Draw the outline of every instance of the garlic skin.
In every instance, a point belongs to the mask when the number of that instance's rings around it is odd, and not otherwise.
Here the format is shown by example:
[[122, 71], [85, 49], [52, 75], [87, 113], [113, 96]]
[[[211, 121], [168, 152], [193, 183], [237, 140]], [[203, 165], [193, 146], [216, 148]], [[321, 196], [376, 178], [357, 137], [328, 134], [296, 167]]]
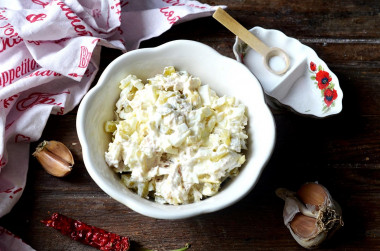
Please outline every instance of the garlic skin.
[[45, 170], [50, 174], [57, 177], [64, 177], [70, 173], [74, 164], [74, 160], [71, 152], [63, 143], [56, 141], [43, 141], [37, 146], [36, 150], [33, 154]]
[[339, 205], [331, 196], [327, 189], [323, 186], [317, 183], [306, 183], [301, 187], [297, 193], [288, 190], [284, 188], [280, 188], [276, 190], [277, 196], [283, 199], [285, 202], [283, 213], [284, 223], [287, 227], [295, 240], [303, 247], [309, 249], [317, 248], [324, 241], [330, 237], [343, 225], [342, 216], [342, 211]]

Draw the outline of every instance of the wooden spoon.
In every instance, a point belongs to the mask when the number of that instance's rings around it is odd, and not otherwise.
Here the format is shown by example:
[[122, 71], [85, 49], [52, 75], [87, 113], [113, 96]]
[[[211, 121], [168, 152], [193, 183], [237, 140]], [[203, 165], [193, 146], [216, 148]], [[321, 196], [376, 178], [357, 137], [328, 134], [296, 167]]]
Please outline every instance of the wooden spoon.
[[[290, 61], [289, 57], [286, 52], [279, 48], [275, 47], [269, 47], [265, 44], [259, 39], [246, 29], [226, 12], [222, 8], [218, 8], [213, 15], [213, 17], [233, 33], [246, 43], [253, 49], [259, 53], [264, 57], [264, 64], [270, 72], [275, 73], [273, 74], [281, 75], [288, 71], [290, 65]], [[280, 56], [284, 60], [285, 64], [285, 68], [278, 70], [272, 69], [269, 62], [271, 58], [275, 57]]]

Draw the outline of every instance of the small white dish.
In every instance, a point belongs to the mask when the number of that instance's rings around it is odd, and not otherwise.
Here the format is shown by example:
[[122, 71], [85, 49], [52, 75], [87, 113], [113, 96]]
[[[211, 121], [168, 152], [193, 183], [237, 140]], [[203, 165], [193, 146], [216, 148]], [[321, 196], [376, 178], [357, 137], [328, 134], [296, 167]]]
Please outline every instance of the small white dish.
[[[221, 55], [210, 47], [195, 41], [179, 40], [170, 42], [155, 48], [138, 49], [122, 55], [113, 61], [104, 71], [98, 81], [97, 85], [88, 92], [80, 104], [77, 117], [77, 132], [82, 147], [84, 163], [90, 175], [100, 188], [113, 198], [139, 213], [150, 217], [164, 219], [179, 219], [216, 211], [231, 205], [244, 197], [253, 188], [272, 153], [275, 141], [275, 126], [273, 117], [265, 101], [262, 89], [258, 81], [246, 67], [232, 59]], [[163, 205], [140, 197], [122, 184], [119, 177], [106, 164], [104, 154], [112, 137], [104, 131], [104, 122], [113, 119], [116, 102], [120, 96], [119, 82], [129, 74], [133, 74], [145, 81], [156, 74], [161, 73], [165, 66], [174, 66], [179, 70], [186, 70], [191, 74], [200, 78], [203, 84], [207, 84], [220, 95], [234, 96], [247, 106], [248, 125], [247, 132], [249, 137], [245, 163], [240, 170], [240, 174], [228, 181], [216, 195], [196, 203], [176, 206], [170, 205]]]
[[[307, 46], [277, 30], [269, 30], [259, 27], [254, 27], [249, 31], [270, 47], [277, 47], [283, 49], [290, 56], [290, 69], [284, 74], [279, 76], [272, 73], [263, 65], [261, 56], [249, 47], [237, 37], [233, 49], [234, 54], [237, 60], [242, 63], [256, 76], [263, 88], [265, 93], [276, 100], [280, 103], [289, 107], [298, 113], [305, 115], [311, 115], [321, 118], [340, 113], [342, 109], [342, 103], [343, 93], [339, 85], [339, 81], [335, 74], [330, 70], [324, 61], [320, 59], [313, 49]], [[275, 67], [282, 62], [270, 62]]]

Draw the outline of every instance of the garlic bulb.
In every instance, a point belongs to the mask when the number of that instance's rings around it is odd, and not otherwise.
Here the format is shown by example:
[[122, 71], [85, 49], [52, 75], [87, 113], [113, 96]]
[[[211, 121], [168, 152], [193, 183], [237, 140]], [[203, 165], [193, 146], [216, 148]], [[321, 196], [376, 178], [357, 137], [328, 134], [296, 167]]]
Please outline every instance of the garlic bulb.
[[40, 163], [45, 170], [50, 174], [57, 177], [64, 177], [70, 173], [74, 164], [74, 160], [72, 155], [70, 151], [63, 143], [56, 141], [44, 141], [37, 146], [36, 150], [33, 155]]
[[342, 215], [341, 209], [337, 202], [333, 200], [327, 189], [323, 186], [317, 183], [306, 183], [299, 189], [297, 193], [288, 190], [284, 188], [280, 188], [276, 190], [276, 194], [285, 201], [285, 204], [283, 212], [284, 223], [290, 231], [293, 237], [302, 247], [310, 249], [318, 247], [322, 242], [333, 235], [337, 229], [343, 226]]

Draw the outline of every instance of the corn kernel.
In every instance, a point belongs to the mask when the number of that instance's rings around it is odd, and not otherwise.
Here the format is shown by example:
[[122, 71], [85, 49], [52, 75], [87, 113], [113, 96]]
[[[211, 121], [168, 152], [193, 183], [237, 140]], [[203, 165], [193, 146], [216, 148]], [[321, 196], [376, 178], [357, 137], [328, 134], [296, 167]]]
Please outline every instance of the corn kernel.
[[105, 131], [109, 133], [114, 133], [112, 132], [116, 131], [117, 127], [116, 126], [118, 122], [114, 121], [107, 121], [105, 124]]
[[164, 70], [163, 74], [164, 76], [168, 76], [171, 75], [171, 74], [176, 72], [176, 69], [172, 66], [167, 66], [169, 67], [165, 67]]
[[245, 161], [246, 159], [245, 160], [245, 155], [243, 155], [239, 158], [238, 163], [242, 165]]

